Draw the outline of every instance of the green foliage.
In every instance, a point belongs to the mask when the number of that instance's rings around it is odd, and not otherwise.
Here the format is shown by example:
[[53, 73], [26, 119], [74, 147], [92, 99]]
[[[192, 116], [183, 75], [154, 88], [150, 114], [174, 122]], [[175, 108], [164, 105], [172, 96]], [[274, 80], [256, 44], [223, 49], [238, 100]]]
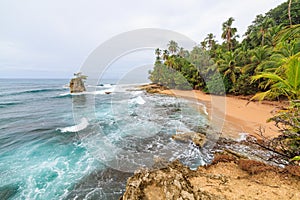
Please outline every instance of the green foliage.
[[283, 74], [281, 70], [277, 70], [277, 73], [272, 73], [264, 72], [258, 75], [254, 76], [253, 75], [253, 80], [257, 80], [263, 78], [267, 79], [268, 81], [266, 85], [263, 87], [267, 88], [270, 84], [270, 89], [264, 92], [258, 93], [251, 99], [253, 99], [262, 100], [266, 98], [270, 98], [272, 99], [277, 98], [280, 96], [286, 96], [288, 99], [293, 100], [300, 99], [300, 53], [297, 54], [289, 58], [281, 67], [284, 72], [283, 71]]
[[82, 74], [82, 72], [77, 72], [79, 73], [74, 73], [74, 76], [77, 78], [79, 78], [83, 80], [86, 80], [88, 76]]
[[296, 161], [300, 161], [300, 156], [296, 156], [291, 160]]
[[[288, 5], [289, 1], [287, 1], [266, 13], [266, 16], [271, 18], [274, 19], [274, 20], [277, 25], [282, 24], [285, 26], [287, 26], [291, 23], [289, 23], [288, 10]], [[300, 0], [292, 0], [291, 9], [291, 16], [292, 24], [299, 24], [300, 22]]]
[[221, 36], [226, 42], [228, 52], [229, 50], [230, 52], [233, 48], [236, 41], [236, 36], [237, 28], [232, 27], [233, 22], [235, 21], [234, 18], [230, 17], [229, 19], [222, 24], [222, 30], [223, 32]]
[[152, 72], [151, 70], [149, 73], [150, 75], [149, 79], [154, 83], [160, 84], [166, 87], [173, 89], [183, 89], [185, 90], [192, 89], [192, 87], [187, 80], [183, 75], [183, 74], [169, 67], [164, 64], [160, 63], [156, 63], [154, 68]]
[[[231, 17], [222, 24], [222, 37], [225, 41], [220, 44], [216, 41], [213, 33], [209, 33], [204, 39], [199, 46], [195, 46], [190, 52], [178, 46], [178, 42], [171, 40], [168, 44], [168, 49], [163, 50], [159, 49], [155, 50], [156, 59], [154, 69], [150, 73], [150, 79], [154, 82], [160, 83], [166, 85], [171, 88], [188, 88], [199, 89], [216, 94], [223, 94], [224, 91], [238, 95], [248, 95], [258, 93], [252, 98], [261, 100], [265, 98], [274, 99], [284, 96], [290, 99], [295, 99], [299, 98], [299, 73], [300, 29], [300, 0], [293, 0], [289, 7], [289, 0], [264, 14], [257, 15], [245, 34], [245, 38], [240, 43], [237, 39], [237, 29], [233, 27], [234, 19]], [[184, 82], [188, 82], [188, 86], [184, 86]], [[216, 77], [219, 72], [221, 78]], [[290, 18], [293, 25], [290, 27]]]
[[151, 81], [171, 88], [180, 89], [200, 89], [208, 93], [219, 95], [223, 95], [226, 93], [232, 93], [236, 95], [250, 95], [255, 94], [252, 99], [262, 100], [267, 98], [273, 100], [284, 97], [291, 101], [291, 106], [288, 108], [279, 112], [268, 121], [274, 121], [280, 130], [282, 134], [273, 141], [275, 149], [295, 160], [300, 160], [300, 58], [300, 0], [288, 0], [265, 14], [257, 15], [253, 22], [248, 28], [241, 43], [238, 40], [237, 29], [233, 27], [234, 19], [231, 17], [222, 24], [222, 43], [217, 42], [213, 33], [209, 33], [199, 45], [194, 47], [190, 52], [178, 46], [177, 42], [171, 40], [168, 44], [168, 49], [162, 50], [156, 49], [155, 53], [156, 57], [155, 65], [153, 70], [149, 72]]
[[284, 153], [286, 155], [295, 160], [299, 159], [300, 151], [300, 103], [297, 99], [296, 101], [291, 101], [291, 106], [286, 109], [278, 111], [276, 115], [268, 120], [270, 121], [274, 121], [281, 132], [282, 133], [275, 141], [275, 146], [280, 149], [280, 151]]
[[231, 90], [232, 93], [236, 95], [251, 95], [256, 93], [257, 91], [258, 84], [254, 82], [251, 82], [251, 76], [248, 74], [242, 74], [238, 79]]
[[217, 95], [222, 95], [227, 94], [225, 93], [229, 90], [230, 86], [231, 88], [229, 80], [225, 77], [221, 77], [219, 73], [214, 73], [208, 80], [206, 83], [206, 87], [204, 88], [204, 92]]

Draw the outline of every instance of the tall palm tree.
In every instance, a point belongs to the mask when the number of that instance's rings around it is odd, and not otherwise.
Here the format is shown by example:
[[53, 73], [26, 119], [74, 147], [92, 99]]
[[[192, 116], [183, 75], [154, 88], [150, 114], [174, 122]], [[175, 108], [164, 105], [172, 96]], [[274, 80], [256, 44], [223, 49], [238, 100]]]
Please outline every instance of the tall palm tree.
[[227, 44], [228, 51], [230, 51], [232, 48], [232, 39], [235, 34], [236, 34], [237, 30], [237, 29], [232, 27], [232, 23], [233, 25], [234, 18], [230, 17], [227, 21], [222, 24], [222, 28], [223, 32], [221, 37], [225, 40], [226, 40]]
[[285, 96], [290, 100], [295, 100], [300, 99], [300, 52], [295, 55], [290, 57], [281, 67], [285, 71], [277, 71], [277, 73], [270, 73], [264, 72], [258, 75], [252, 77], [253, 81], [263, 78], [267, 79], [268, 81], [269, 82], [265, 85], [265, 89], [270, 86], [270, 89], [264, 92], [258, 93], [253, 97], [252, 98], [252, 99], [261, 100], [265, 99], [267, 97], [274, 99], [280, 96]]
[[265, 40], [267, 32], [268, 34], [268, 29], [274, 26], [275, 23], [273, 19], [266, 17], [262, 22], [260, 27], [260, 31], [258, 32], [260, 37], [261, 37], [261, 46], [264, 46], [265, 44]]
[[171, 54], [175, 54], [178, 50], [179, 49], [178, 44], [178, 43], [173, 40], [171, 40], [168, 45], [168, 50], [169, 50]]
[[214, 47], [216, 43], [215, 39], [214, 41], [215, 35], [214, 37], [213, 33], [209, 33], [205, 39], [204, 39], [208, 45], [209, 50], [212, 50]]

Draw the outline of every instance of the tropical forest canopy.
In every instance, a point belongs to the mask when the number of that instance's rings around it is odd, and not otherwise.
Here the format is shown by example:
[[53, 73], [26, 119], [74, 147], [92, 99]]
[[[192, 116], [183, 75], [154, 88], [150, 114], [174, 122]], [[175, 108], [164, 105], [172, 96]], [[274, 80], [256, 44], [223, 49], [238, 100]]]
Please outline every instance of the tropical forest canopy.
[[291, 100], [300, 98], [300, 0], [289, 0], [264, 14], [258, 15], [242, 36], [243, 40], [239, 41], [238, 29], [233, 26], [236, 19], [231, 17], [224, 22], [220, 27], [222, 34], [222, 42], [216, 42], [214, 33], [209, 33], [205, 39], [198, 45], [194, 47], [192, 51], [188, 51], [178, 46], [177, 41], [170, 41], [168, 45], [168, 49], [156, 49], [155, 53], [156, 57], [156, 61], [153, 70], [149, 72], [151, 81], [171, 88], [182, 89], [197, 89], [202, 90], [208, 93], [219, 94], [229, 93], [239, 95], [254, 95], [254, 99], [262, 100], [267, 98], [271, 99], [286, 98]]

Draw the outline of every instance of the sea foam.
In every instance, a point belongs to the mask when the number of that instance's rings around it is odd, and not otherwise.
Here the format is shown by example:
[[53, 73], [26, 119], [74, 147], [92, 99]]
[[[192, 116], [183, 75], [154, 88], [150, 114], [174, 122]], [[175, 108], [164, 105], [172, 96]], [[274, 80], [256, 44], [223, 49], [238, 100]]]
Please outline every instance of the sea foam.
[[140, 96], [137, 97], [130, 100], [130, 103], [142, 105], [146, 103], [146, 101]]
[[82, 130], [86, 128], [89, 124], [88, 120], [86, 118], [82, 118], [80, 123], [76, 125], [63, 128], [58, 128], [58, 131], [59, 129], [62, 133], [69, 132], [77, 132]]

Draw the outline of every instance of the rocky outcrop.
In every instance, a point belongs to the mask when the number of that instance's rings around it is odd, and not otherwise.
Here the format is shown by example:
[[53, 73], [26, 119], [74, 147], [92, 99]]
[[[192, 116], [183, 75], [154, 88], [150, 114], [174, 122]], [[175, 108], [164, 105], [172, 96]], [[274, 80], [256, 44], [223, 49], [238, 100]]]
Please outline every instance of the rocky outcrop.
[[73, 93], [77, 93], [86, 91], [86, 88], [85, 88], [83, 80], [79, 77], [75, 77], [77, 78], [72, 78], [69, 85], [70, 88], [70, 92]]
[[247, 200], [258, 199], [300, 199], [300, 194], [299, 189], [300, 179], [298, 175], [299, 171], [298, 166], [294, 166], [284, 169], [278, 167], [270, 166], [260, 162], [246, 159], [240, 159], [228, 154], [217, 154], [212, 164], [207, 166], [200, 167], [194, 171], [183, 165], [178, 161], [173, 162], [161, 169], [149, 170], [141, 170], [135, 173], [134, 176], [128, 179], [125, 193], [119, 200], [198, 200], [243, 199]]
[[167, 89], [168, 88], [162, 85], [156, 84], [152, 83], [154, 84], [149, 84], [140, 86], [140, 89], [143, 90], [144, 90], [148, 93], [158, 93], [162, 91]]
[[178, 161], [173, 161], [170, 165], [163, 169], [155, 170], [151, 171], [147, 170], [142, 170], [138, 172], [132, 177], [128, 179], [127, 184], [126, 191], [121, 199], [124, 200], [132, 200], [151, 199], [155, 200], [166, 199], [182, 199], [194, 200], [196, 199], [194, 195], [193, 188], [190, 182], [187, 178], [187, 175], [192, 172], [190, 169], [184, 166]]
[[181, 133], [173, 135], [172, 134], [172, 139], [177, 140], [175, 141], [186, 142], [192, 142], [197, 146], [201, 148], [205, 144], [206, 140], [206, 136], [204, 134], [193, 132], [188, 132], [184, 133]]

